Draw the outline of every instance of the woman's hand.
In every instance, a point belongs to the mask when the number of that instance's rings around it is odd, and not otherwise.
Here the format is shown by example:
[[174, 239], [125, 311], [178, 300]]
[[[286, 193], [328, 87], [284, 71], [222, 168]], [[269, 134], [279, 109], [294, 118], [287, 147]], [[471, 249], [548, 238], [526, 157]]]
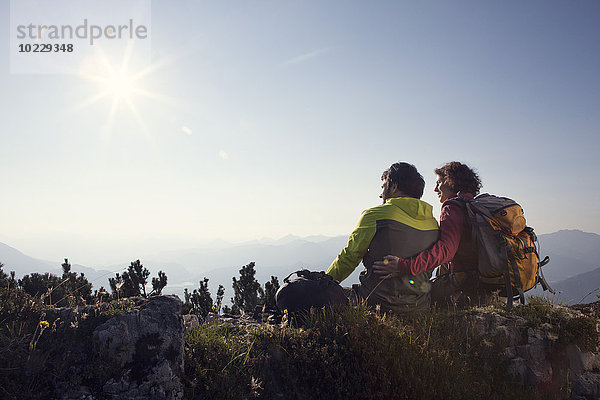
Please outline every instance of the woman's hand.
[[399, 257], [391, 255], [386, 255], [382, 261], [375, 261], [373, 264], [373, 273], [383, 279], [394, 273], [400, 272], [398, 266]]

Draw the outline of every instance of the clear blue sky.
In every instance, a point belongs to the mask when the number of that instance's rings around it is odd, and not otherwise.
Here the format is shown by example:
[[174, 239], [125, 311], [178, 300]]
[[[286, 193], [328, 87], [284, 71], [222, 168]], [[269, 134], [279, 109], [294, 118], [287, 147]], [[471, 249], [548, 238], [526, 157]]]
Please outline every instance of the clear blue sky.
[[[380, 173], [398, 160], [414, 163], [427, 180], [425, 199], [440, 210], [433, 192], [434, 168], [452, 159], [465, 162], [479, 170], [486, 191], [515, 198], [524, 206], [528, 221], [540, 234], [570, 228], [600, 233], [600, 188], [595, 177], [600, 144], [600, 2], [594, 1], [201, 1], [152, 1], [151, 54], [155, 69], [134, 83], [148, 95], [129, 94], [138, 117], [122, 102], [111, 116], [111, 95], [83, 107], [84, 102], [106, 88], [79, 75], [11, 75], [9, 67], [9, 2], [2, 2], [0, 125], [0, 211], [1, 241], [38, 257], [57, 259], [72, 253], [78, 263], [103, 263], [103, 254], [115, 252], [138, 254], [148, 249], [188, 247], [218, 238], [236, 241], [293, 234], [348, 235], [363, 210], [379, 203]], [[119, 64], [123, 55], [111, 54], [110, 63]]]

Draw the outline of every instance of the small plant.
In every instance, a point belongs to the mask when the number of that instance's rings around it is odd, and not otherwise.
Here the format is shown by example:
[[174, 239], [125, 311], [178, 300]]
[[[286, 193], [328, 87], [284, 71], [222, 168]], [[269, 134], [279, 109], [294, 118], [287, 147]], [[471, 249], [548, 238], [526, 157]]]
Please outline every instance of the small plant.
[[152, 278], [152, 284], [153, 290], [147, 294], [146, 288], [150, 274], [147, 268], [143, 266], [140, 260], [136, 260], [130, 264], [127, 270], [121, 274], [116, 273], [114, 278], [109, 278], [109, 284], [113, 293], [113, 298], [132, 297], [142, 297], [146, 298], [155, 295], [159, 295], [167, 284], [167, 277], [165, 273], [161, 271], [158, 272], [158, 278]]
[[277, 277], [271, 275], [271, 280], [265, 283], [265, 288], [262, 296], [259, 302], [268, 307], [274, 308], [276, 307], [275, 296], [280, 286], [279, 282]]
[[[48, 321], [42, 319], [39, 323], [30, 342], [29, 350], [32, 351], [34, 350], [41, 336], [45, 329], [49, 327], [49, 325]], [[45, 317], [45, 313], [42, 313], [41, 319]]]
[[194, 314], [199, 315], [205, 318], [209, 312], [217, 310], [213, 305], [213, 302], [208, 287], [209, 278], [205, 278], [199, 282], [199, 288], [190, 293], [187, 288], [184, 291], [184, 303], [182, 307], [182, 314]]
[[255, 262], [251, 262], [239, 270], [240, 275], [239, 279], [232, 278], [233, 283], [234, 297], [231, 299], [232, 303], [232, 310], [234, 313], [247, 312], [252, 312], [259, 302], [259, 300], [264, 294], [263, 290], [260, 284], [255, 278]]

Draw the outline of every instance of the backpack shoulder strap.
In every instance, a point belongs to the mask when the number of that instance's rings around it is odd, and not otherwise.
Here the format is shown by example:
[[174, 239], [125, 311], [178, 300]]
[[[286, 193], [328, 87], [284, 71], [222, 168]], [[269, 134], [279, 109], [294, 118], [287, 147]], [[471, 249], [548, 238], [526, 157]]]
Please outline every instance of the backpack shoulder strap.
[[328, 275], [323, 271], [312, 271], [305, 269], [293, 272], [286, 277], [283, 281], [287, 284], [290, 280], [290, 277], [295, 274], [299, 277], [300, 277], [311, 280], [319, 280], [326, 279], [333, 280], [333, 278], [329, 275]]
[[291, 273], [285, 278], [283, 279], [284, 283], [289, 283], [289, 279], [292, 275], [296, 274], [299, 277], [311, 272], [305, 269], [304, 269], [302, 270], [296, 271]]
[[443, 207], [450, 204], [454, 204], [464, 209], [465, 208], [467, 203], [471, 201], [471, 199], [468, 199], [464, 197], [460, 192], [456, 197], [449, 199], [443, 202], [442, 207]]
[[[458, 193], [457, 197], [447, 200], [442, 204], [442, 207], [447, 205], [452, 204], [459, 206], [465, 213], [466, 218], [467, 222], [471, 224], [473, 230], [475, 229], [475, 225], [486, 225], [487, 223], [483, 220], [477, 218], [477, 214], [486, 218], [492, 218], [491, 214], [484, 205], [479, 204], [478, 200], [479, 196], [472, 199], [466, 198], [461, 194], [463, 193]], [[472, 233], [475, 235], [475, 232]]]

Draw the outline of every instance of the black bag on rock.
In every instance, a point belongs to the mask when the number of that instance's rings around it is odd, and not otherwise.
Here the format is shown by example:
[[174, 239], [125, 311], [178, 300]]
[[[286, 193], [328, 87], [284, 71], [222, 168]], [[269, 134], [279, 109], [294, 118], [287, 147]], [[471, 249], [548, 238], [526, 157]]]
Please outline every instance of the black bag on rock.
[[[317, 272], [312, 272], [308, 270], [302, 270], [294, 272], [284, 279], [284, 283], [277, 292], [275, 297], [277, 307], [283, 312], [287, 311], [292, 312], [308, 310], [312, 307], [316, 308], [320, 308], [327, 305], [334, 306], [342, 306], [348, 304], [348, 299], [345, 294], [344, 290], [337, 281], [323, 271]], [[295, 273], [298, 277], [292, 280], [288, 279]]]

